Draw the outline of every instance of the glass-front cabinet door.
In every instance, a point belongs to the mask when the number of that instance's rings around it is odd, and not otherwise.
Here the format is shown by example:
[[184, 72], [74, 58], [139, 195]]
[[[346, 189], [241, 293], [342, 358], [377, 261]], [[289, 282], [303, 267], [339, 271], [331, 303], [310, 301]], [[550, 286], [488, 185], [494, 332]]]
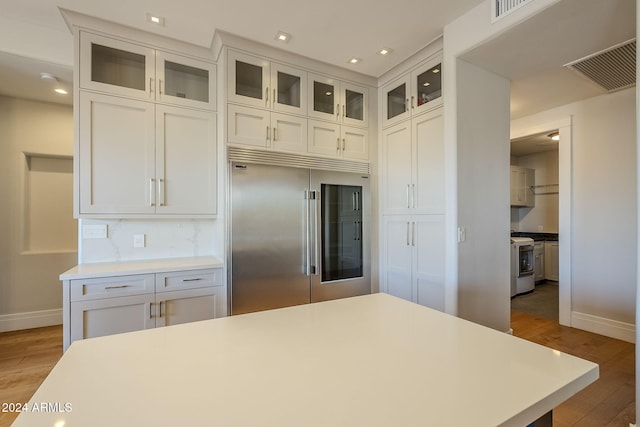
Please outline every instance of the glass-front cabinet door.
[[434, 64], [430, 63], [412, 72], [411, 77], [413, 87], [413, 91], [411, 97], [411, 102], [412, 114], [416, 114], [441, 104], [442, 102], [442, 68], [441, 63]]
[[80, 38], [80, 88], [143, 99], [154, 99], [153, 84], [155, 76], [155, 50], [144, 46], [113, 39], [89, 33], [82, 32]]
[[271, 62], [271, 85], [272, 89], [271, 98], [271, 105], [274, 110], [291, 113], [305, 115], [307, 110], [306, 96], [307, 86], [307, 73], [305, 71], [274, 62]]
[[339, 87], [339, 82], [333, 78], [310, 74], [309, 77], [309, 95], [308, 116], [326, 120], [337, 121], [339, 118], [339, 106], [340, 102]]
[[199, 108], [215, 108], [216, 103], [215, 94], [216, 71], [215, 64], [176, 55], [165, 52], [158, 51], [156, 58], [157, 82], [157, 101]]
[[409, 95], [411, 90], [409, 77], [408, 75], [403, 78], [394, 81], [385, 86], [383, 90], [383, 122], [385, 126], [390, 125], [410, 117], [409, 102]]
[[244, 54], [230, 50], [228, 54], [228, 83], [227, 92], [229, 101], [236, 102], [257, 107], [269, 108], [270, 104], [269, 95], [270, 70], [269, 65], [269, 61], [258, 57]]
[[342, 112], [341, 110], [342, 123], [347, 124], [352, 126], [365, 127], [368, 125], [368, 91], [366, 88], [344, 82], [341, 83], [342, 106]]

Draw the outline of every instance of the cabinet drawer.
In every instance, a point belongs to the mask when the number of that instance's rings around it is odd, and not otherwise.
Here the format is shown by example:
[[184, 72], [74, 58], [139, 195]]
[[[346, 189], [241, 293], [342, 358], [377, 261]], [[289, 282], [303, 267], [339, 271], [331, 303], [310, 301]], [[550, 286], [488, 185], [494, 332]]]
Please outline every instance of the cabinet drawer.
[[177, 272], [163, 273], [157, 273], [156, 277], [155, 292], [161, 292], [197, 288], [222, 286], [222, 269], [204, 269], [202, 270], [194, 270]]
[[146, 274], [144, 275], [116, 276], [90, 279], [79, 279], [71, 280], [70, 287], [71, 287], [70, 294], [71, 301], [78, 301], [99, 299], [152, 293], [154, 292], [154, 274]]

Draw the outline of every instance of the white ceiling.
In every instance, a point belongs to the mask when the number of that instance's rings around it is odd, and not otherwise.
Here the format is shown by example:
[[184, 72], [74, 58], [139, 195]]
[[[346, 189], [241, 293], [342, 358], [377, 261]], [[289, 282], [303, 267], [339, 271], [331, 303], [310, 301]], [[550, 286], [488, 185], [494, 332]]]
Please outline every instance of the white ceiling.
[[[350, 68], [376, 78], [441, 35], [444, 25], [484, 0], [401, 0], [390, 2], [363, 0], [273, 0], [266, 2], [255, 0], [214, 1], [210, 0], [183, 0], [179, 2], [168, 0], [0, 0], [0, 94], [71, 104], [70, 97], [62, 98], [42, 89], [49, 87], [39, 79], [39, 72], [53, 72], [63, 84], [71, 85], [72, 39], [57, 6], [142, 29], [209, 48], [216, 28], [221, 30], [341, 67]], [[537, 16], [465, 55], [466, 59], [512, 80], [512, 117], [518, 117], [604, 93], [602, 89], [562, 68], [563, 64], [623, 41], [635, 37], [635, 0], [563, 0]], [[165, 27], [152, 27], [146, 20], [147, 11], [165, 17]], [[290, 43], [282, 45], [273, 40], [278, 29], [293, 35]], [[394, 50], [386, 58], [375, 53], [383, 46]], [[354, 67], [346, 62], [354, 55], [363, 61]]]

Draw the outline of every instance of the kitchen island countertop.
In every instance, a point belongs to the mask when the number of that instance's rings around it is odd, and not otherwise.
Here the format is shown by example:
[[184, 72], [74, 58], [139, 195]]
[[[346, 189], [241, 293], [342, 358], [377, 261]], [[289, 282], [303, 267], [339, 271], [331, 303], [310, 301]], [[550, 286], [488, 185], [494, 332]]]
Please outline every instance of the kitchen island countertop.
[[[375, 294], [103, 337], [74, 342], [16, 420], [15, 427], [67, 425], [118, 426], [326, 426], [331, 425], [354, 426], [426, 425], [441, 426], [526, 426], [598, 378], [598, 365], [386, 294]], [[32, 411], [43, 402], [58, 410]]]

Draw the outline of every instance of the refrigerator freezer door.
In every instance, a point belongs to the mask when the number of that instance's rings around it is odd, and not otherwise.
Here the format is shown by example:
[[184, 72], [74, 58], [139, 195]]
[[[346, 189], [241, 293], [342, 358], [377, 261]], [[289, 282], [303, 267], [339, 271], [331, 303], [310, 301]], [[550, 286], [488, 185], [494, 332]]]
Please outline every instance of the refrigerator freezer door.
[[309, 277], [305, 274], [307, 269], [308, 202], [305, 198], [309, 181], [309, 171], [305, 169], [287, 168], [250, 164], [232, 163], [231, 168], [232, 189], [230, 194], [232, 208], [231, 219], [231, 313], [238, 314], [308, 303], [310, 299]]

